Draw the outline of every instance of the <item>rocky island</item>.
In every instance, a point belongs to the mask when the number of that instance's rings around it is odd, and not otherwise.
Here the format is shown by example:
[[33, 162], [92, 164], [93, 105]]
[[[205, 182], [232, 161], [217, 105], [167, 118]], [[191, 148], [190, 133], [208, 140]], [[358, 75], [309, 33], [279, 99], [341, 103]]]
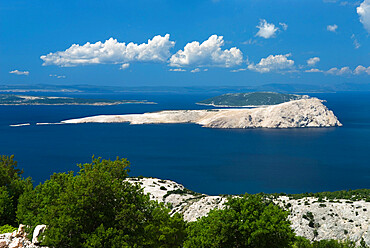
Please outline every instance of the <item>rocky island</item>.
[[153, 102], [149, 102], [145, 100], [122, 100], [100, 99], [91, 99], [77, 98], [65, 97], [43, 96], [16, 95], [12, 94], [0, 94], [0, 105], [91, 105], [100, 106], [107, 105], [130, 104], [156, 104]]
[[301, 98], [303, 99], [294, 100], [274, 105], [255, 108], [251, 109], [243, 108], [215, 109], [197, 110], [172, 110], [140, 114], [114, 115], [103, 115], [74, 119], [65, 120], [56, 124], [102, 123], [113, 123], [128, 122], [131, 124], [147, 124], [170, 123], [195, 123], [204, 127], [215, 128], [291, 128], [314, 127], [330, 127], [342, 125], [332, 111], [325, 106], [320, 99], [314, 98]]

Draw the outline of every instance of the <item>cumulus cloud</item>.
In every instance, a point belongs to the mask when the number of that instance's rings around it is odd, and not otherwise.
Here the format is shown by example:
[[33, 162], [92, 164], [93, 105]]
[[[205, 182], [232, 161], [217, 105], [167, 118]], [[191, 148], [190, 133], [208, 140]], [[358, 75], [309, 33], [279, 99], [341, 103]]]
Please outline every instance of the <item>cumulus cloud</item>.
[[258, 64], [252, 64], [248, 65], [248, 69], [263, 73], [276, 71], [274, 72], [280, 72], [289, 71], [294, 69], [294, 61], [287, 58], [291, 56], [291, 54], [287, 54], [283, 55], [270, 55], [266, 58], [262, 58]]
[[368, 33], [370, 33], [370, 0], [365, 0], [359, 5], [361, 6], [357, 7], [357, 12], [360, 17], [360, 21], [364, 26]]
[[368, 67], [367, 68], [361, 65], [360, 65], [356, 67], [354, 71], [354, 74], [358, 75], [361, 74], [365, 73], [369, 75], [370, 75], [370, 66]]
[[120, 66], [120, 70], [124, 70], [129, 68], [130, 64], [129, 63], [125, 63]]
[[50, 74], [49, 73], [49, 77], [55, 77], [59, 79], [62, 78], [66, 78], [66, 76], [64, 75]]
[[24, 71], [15, 70], [8, 72], [11, 74], [20, 75], [24, 75], [28, 76], [29, 75], [29, 71]]
[[316, 65], [316, 62], [317, 64], [320, 60], [320, 58], [318, 57], [314, 57], [307, 60], [307, 65], [312, 66]]
[[275, 37], [276, 32], [280, 29], [276, 27], [275, 26], [273, 23], [266, 23], [268, 22], [264, 19], [261, 19], [259, 25], [255, 26], [260, 30], [256, 33], [256, 36], [262, 37], [266, 39], [272, 38]]
[[330, 69], [325, 73], [329, 74], [336, 75], [340, 75], [351, 74], [352, 73], [351, 69], [347, 66], [346, 67], [342, 67], [341, 69], [336, 68], [336, 67]]
[[338, 27], [336, 24], [332, 24], [334, 25], [329, 25], [327, 26], [327, 30], [331, 32], [336, 32], [336, 31]]
[[173, 69], [169, 69], [169, 71], [179, 72], [183, 72], [187, 70], [180, 68], [171, 68]]
[[310, 73], [314, 73], [323, 72], [323, 71], [316, 68], [311, 68], [313, 69], [306, 70], [304, 71]]
[[196, 68], [190, 71], [193, 73], [201, 72], [200, 71], [200, 69], [198, 68]]
[[72, 66], [95, 64], [125, 64], [129, 62], [139, 61], [142, 62], [164, 62], [170, 57], [170, 49], [175, 45], [175, 41], [169, 41], [170, 35], [166, 34], [165, 36], [158, 35], [148, 40], [148, 43], [136, 44], [132, 42], [127, 44], [123, 42], [121, 43], [112, 38], [103, 42], [99, 41], [95, 43], [88, 42], [84, 45], [74, 44], [71, 47], [64, 51], [60, 51], [41, 56], [41, 58], [44, 62], [43, 65]]
[[172, 55], [170, 59], [170, 66], [174, 67], [193, 66], [201, 67], [205, 66], [220, 67], [232, 67], [241, 64], [243, 61], [243, 54], [238, 48], [234, 47], [227, 50], [222, 50], [221, 48], [224, 44], [223, 36], [211, 35], [207, 40], [200, 44], [199, 42], [195, 41], [189, 43], [185, 46], [183, 50], [179, 50], [176, 54]]

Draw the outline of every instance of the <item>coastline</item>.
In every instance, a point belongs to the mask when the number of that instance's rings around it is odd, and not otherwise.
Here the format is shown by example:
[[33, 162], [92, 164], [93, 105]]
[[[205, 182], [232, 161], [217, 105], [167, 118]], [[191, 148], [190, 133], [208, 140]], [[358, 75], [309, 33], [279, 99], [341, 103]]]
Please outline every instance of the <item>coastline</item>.
[[112, 105], [131, 104], [158, 104], [154, 102], [138, 101], [140, 102], [121, 102], [103, 103], [59, 103], [55, 104], [41, 103], [20, 103], [14, 104], [1, 104], [0, 102], [0, 106], [33, 106], [31, 105], [38, 106], [57, 106], [72, 105], [91, 106], [108, 106]]

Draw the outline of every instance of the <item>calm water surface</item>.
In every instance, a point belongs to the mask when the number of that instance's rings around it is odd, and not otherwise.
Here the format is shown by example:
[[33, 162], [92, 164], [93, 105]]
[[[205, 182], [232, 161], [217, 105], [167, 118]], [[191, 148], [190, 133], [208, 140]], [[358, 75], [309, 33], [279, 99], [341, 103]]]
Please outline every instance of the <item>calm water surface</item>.
[[[134, 94], [124, 93], [120, 94], [108, 94], [99, 97], [121, 99], [144, 99], [157, 102], [157, 105], [78, 106], [0, 106], [0, 154], [15, 155], [20, 167], [24, 168], [26, 176], [31, 176], [36, 183], [44, 181], [54, 172], [77, 170], [76, 163], [90, 162], [92, 155], [113, 159], [117, 156], [129, 158], [131, 165], [131, 176], [141, 175], [174, 180], [197, 192], [212, 194], [229, 194], [265, 192], [285, 192], [292, 193], [361, 188], [370, 188], [370, 93], [350, 93], [316, 94], [319, 98], [327, 100], [326, 106], [332, 109], [344, 126], [337, 128], [316, 128], [279, 130], [265, 129], [230, 130], [205, 128], [192, 124], [131, 125], [125, 123], [113, 124], [91, 124], [35, 126], [35, 122], [56, 122], [66, 119], [102, 114], [141, 113], [166, 109], [200, 109], [206, 106], [195, 106], [195, 102], [213, 96], [208, 94], [162, 94], [158, 93]], [[8, 127], [17, 123], [31, 123], [31, 126], [19, 127]], [[100, 96], [94, 95], [73, 95], [78, 97], [95, 98]]]

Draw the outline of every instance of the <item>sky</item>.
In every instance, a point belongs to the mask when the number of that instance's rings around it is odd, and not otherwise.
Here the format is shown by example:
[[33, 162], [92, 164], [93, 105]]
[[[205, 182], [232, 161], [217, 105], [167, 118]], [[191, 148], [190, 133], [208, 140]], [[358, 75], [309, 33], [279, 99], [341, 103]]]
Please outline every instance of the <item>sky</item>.
[[66, 85], [81, 84], [119, 86], [250, 86], [274, 83], [323, 85], [328, 84], [351, 83], [370, 84], [370, 0], [351, 1], [335, 0], [139, 0], [132, 1], [118, 0], [31, 0], [5, 0], [0, 2], [0, 84], [53, 84]]

